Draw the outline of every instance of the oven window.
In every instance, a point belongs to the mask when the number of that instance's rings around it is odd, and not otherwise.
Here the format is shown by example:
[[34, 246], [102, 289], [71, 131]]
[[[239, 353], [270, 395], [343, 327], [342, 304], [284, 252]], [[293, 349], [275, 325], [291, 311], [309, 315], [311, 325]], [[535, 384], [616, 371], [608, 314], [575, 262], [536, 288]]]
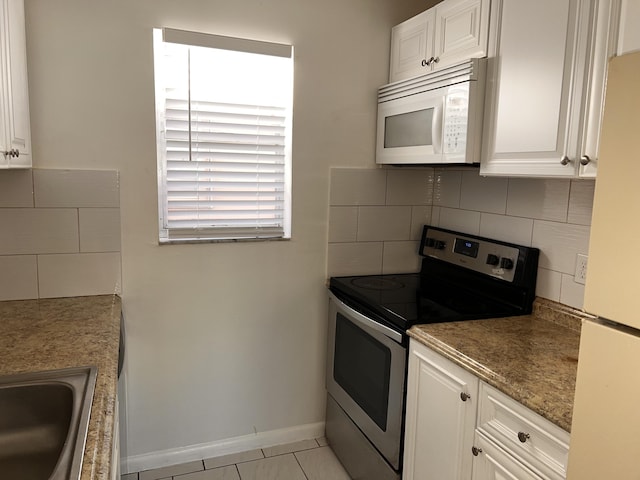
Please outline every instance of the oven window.
[[386, 430], [391, 362], [391, 350], [355, 325], [338, 312], [336, 322], [336, 335], [333, 374], [335, 380], [384, 432]]
[[416, 146], [429, 146], [433, 145], [432, 132], [432, 125], [434, 108], [428, 108], [401, 114], [389, 116], [385, 117], [384, 144], [385, 148], [405, 147]]

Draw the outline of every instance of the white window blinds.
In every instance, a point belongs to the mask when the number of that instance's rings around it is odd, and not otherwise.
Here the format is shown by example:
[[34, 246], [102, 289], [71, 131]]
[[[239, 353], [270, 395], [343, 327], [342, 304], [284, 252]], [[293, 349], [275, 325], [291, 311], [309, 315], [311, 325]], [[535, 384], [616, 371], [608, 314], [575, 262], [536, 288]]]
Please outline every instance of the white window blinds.
[[164, 29], [155, 31], [156, 69], [156, 104], [158, 135], [160, 242], [217, 239], [289, 238], [290, 234], [291, 158], [292, 50], [290, 46]]

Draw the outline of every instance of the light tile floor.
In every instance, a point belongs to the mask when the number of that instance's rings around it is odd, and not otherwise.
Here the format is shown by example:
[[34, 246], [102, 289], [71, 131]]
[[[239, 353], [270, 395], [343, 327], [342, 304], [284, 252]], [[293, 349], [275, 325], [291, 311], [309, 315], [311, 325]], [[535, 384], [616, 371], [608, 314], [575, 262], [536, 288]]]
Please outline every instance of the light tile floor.
[[121, 480], [351, 480], [323, 437], [294, 443], [212, 458], [156, 469], [122, 475]]

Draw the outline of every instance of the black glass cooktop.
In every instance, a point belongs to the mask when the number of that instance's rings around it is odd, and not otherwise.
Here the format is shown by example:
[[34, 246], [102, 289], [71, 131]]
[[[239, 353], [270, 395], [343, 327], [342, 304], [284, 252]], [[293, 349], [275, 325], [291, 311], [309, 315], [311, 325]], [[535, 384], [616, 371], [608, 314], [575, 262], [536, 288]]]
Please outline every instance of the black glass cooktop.
[[417, 273], [411, 274], [334, 277], [330, 278], [330, 290], [341, 300], [350, 306], [367, 314], [374, 315], [380, 320], [403, 331], [415, 324], [445, 322], [503, 316], [522, 313], [515, 308], [498, 301], [494, 301], [485, 296], [453, 284], [448, 283], [441, 279], [437, 282], [431, 281]]

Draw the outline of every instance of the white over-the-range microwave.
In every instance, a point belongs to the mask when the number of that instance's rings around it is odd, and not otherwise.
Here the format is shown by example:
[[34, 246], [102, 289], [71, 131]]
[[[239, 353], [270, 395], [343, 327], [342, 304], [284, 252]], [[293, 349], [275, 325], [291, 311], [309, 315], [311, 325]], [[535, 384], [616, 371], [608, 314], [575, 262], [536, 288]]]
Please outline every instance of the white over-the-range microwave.
[[485, 88], [486, 59], [472, 59], [459, 64], [417, 77], [392, 83], [379, 88], [378, 101], [376, 163], [404, 165], [414, 164], [468, 164], [479, 163], [480, 157]]

